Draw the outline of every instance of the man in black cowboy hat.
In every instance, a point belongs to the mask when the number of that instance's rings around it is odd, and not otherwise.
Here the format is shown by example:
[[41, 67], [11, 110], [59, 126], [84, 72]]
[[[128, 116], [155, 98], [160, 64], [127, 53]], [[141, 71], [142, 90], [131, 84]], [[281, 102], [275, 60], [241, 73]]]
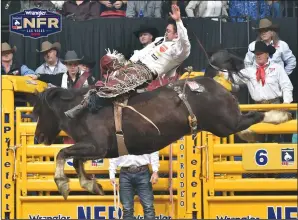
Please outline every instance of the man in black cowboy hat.
[[90, 73], [91, 74], [92, 74], [92, 70], [94, 67], [96, 63], [92, 58], [88, 57], [83, 56], [85, 57], [80, 61], [79, 68], [83, 74], [86, 71]]
[[[241, 72], [245, 78], [241, 79], [241, 82], [247, 85], [250, 94], [252, 98], [256, 103], [261, 104], [272, 104], [285, 103], [290, 104], [293, 100], [293, 86], [287, 74], [282, 66], [276, 63], [269, 60], [269, 56], [273, 55], [276, 50], [272, 45], [267, 45], [262, 41], [257, 41], [255, 44], [255, 48], [253, 52], [256, 58], [256, 65], [250, 66], [242, 70]], [[239, 83], [239, 79], [235, 80]]]
[[63, 73], [67, 72], [67, 70], [66, 66], [62, 63], [58, 57], [58, 52], [59, 52], [61, 48], [61, 44], [59, 42], [51, 43], [48, 41], [44, 41], [41, 46], [41, 50], [35, 50], [40, 53], [44, 56], [45, 63], [44, 63], [36, 69], [35, 73], [38, 74], [52, 74], [54, 75], [59, 73]]
[[[267, 45], [264, 41], [256, 41], [254, 50], [250, 52], [253, 53], [255, 57], [255, 65], [250, 66], [245, 68], [241, 72], [245, 78], [241, 79], [242, 83], [247, 85], [250, 95], [256, 104], [278, 104], [283, 103], [288, 104], [293, 102], [293, 86], [284, 68], [279, 64], [269, 59], [277, 50], [271, 45]], [[268, 142], [281, 142], [280, 136], [272, 135], [258, 135], [251, 140], [253, 141]], [[241, 82], [237, 79], [235, 79], [236, 82]], [[289, 121], [290, 116], [288, 116]]]
[[23, 75], [34, 74], [34, 71], [30, 69], [25, 65], [20, 65], [16, 62], [13, 59], [14, 54], [17, 50], [16, 46], [15, 45], [12, 49], [11, 47], [7, 42], [3, 42], [1, 46], [1, 75]]
[[75, 51], [67, 51], [65, 58], [63, 61], [67, 67], [67, 71], [64, 73], [58, 73], [54, 75], [52, 74], [42, 74], [30, 75], [31, 78], [50, 83], [55, 86], [56, 86], [68, 89], [69, 88], [78, 88], [90, 86], [95, 84], [95, 79], [92, 75], [92, 74], [86, 71], [82, 72], [79, 68], [79, 64], [81, 61], [83, 57], [81, 58], [80, 59]]
[[146, 25], [141, 25], [139, 29], [140, 30], [135, 31], [134, 33], [135, 35], [139, 40], [143, 47], [143, 48], [147, 46], [148, 44], [152, 43], [155, 39], [155, 38], [159, 36], [159, 33], [157, 29], [153, 27]]

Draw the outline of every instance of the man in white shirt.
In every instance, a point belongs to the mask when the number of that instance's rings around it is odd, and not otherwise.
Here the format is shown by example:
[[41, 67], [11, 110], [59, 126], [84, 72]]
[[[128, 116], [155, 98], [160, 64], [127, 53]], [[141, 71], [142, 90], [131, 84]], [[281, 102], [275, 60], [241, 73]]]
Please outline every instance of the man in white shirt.
[[[270, 44], [275, 47], [276, 51], [269, 59], [272, 63], [273, 62], [277, 63], [283, 67], [288, 75], [292, 73], [296, 66], [296, 58], [289, 47], [289, 46], [286, 42], [281, 40], [278, 35], [277, 31], [278, 31], [279, 27], [266, 18], [264, 18], [260, 20], [259, 27], [254, 29], [258, 31], [258, 35], [257, 40], [261, 40], [267, 44], [268, 45]], [[255, 63], [255, 57], [254, 53], [253, 53], [256, 41], [254, 41], [249, 44], [248, 51], [246, 55], [244, 60], [246, 67], [251, 66]]]
[[[117, 166], [121, 167], [120, 171], [119, 180], [119, 188], [120, 200], [122, 204], [123, 208], [123, 219], [134, 219], [134, 197], [136, 192], [141, 202], [143, 208], [144, 214], [144, 219], [155, 219], [154, 200], [152, 185], [153, 184], [157, 183], [158, 179], [159, 161], [159, 151], [150, 154], [140, 155], [127, 155], [116, 158], [110, 159], [109, 173], [110, 179], [112, 184], [116, 184], [115, 177]], [[151, 164], [153, 173], [150, 178], [150, 173], [148, 164]]]
[[[271, 56], [275, 53], [276, 49], [272, 45], [268, 45], [262, 41], [257, 41], [255, 44], [255, 48], [253, 52], [255, 57], [255, 64], [244, 69], [240, 71], [243, 75], [243, 78], [240, 79], [237, 77], [234, 78], [236, 83], [241, 84], [246, 84], [248, 88], [250, 94], [252, 98], [256, 104], [278, 104], [283, 103], [290, 104], [293, 100], [293, 86], [283, 66], [279, 64], [269, 60], [269, 56]], [[282, 142], [280, 135], [257, 135], [254, 137], [255, 141], [266, 142]]]
[[97, 96], [105, 98], [110, 98], [115, 97], [145, 86], [150, 82], [160, 76], [165, 74], [170, 77], [174, 75], [176, 70], [183, 61], [189, 56], [191, 45], [189, 41], [187, 31], [182, 22], [179, 7], [173, 4], [171, 16], [173, 21], [169, 23], [166, 29], [165, 37], [159, 37], [141, 50], [135, 51], [134, 55], [130, 59], [130, 63], [120, 70], [116, 70], [109, 75], [108, 81], [105, 86], [100, 85], [97, 89]]
[[250, 94], [253, 100], [257, 103], [261, 103], [265, 104], [272, 103], [276, 104], [281, 103], [281, 99], [283, 99], [283, 103], [291, 103], [293, 100], [293, 86], [284, 68], [280, 65], [269, 60], [269, 56], [273, 55], [276, 51], [274, 47], [270, 45], [267, 46], [263, 41], [257, 41], [255, 45], [255, 49], [253, 52], [256, 58], [256, 64], [252, 65], [240, 71], [243, 75], [245, 77], [241, 79], [235, 78], [237, 83], [243, 83], [247, 85]]
[[48, 41], [44, 41], [41, 46], [41, 50], [40, 51], [36, 50], [37, 52], [42, 53], [42, 54], [44, 57], [45, 63], [44, 63], [36, 69], [35, 74], [50, 74], [55, 75], [61, 73], [65, 73], [67, 72], [67, 68], [61, 61], [58, 56], [58, 50], [59, 52], [61, 48], [61, 44], [58, 42], [53, 43], [53, 44]]
[[186, 28], [185, 28], [181, 19], [180, 10], [177, 5], [172, 5], [172, 13], [170, 13], [173, 22], [169, 23], [166, 29], [165, 37], [159, 37], [153, 42], [141, 50], [134, 53], [134, 54], [130, 59], [130, 64], [125, 65], [120, 63], [115, 54], [111, 54], [112, 56], [105, 55], [102, 59], [101, 64], [101, 69], [107, 69], [108, 75], [107, 82], [103, 84], [100, 80], [95, 86], [98, 88], [90, 90], [85, 99], [81, 104], [64, 113], [70, 118], [74, 118], [87, 107], [93, 112], [98, 110], [101, 106], [101, 104], [97, 103], [95, 108], [87, 103], [91, 100], [97, 99], [88, 97], [96, 95], [103, 98], [112, 98], [126, 94], [137, 89], [142, 89], [159, 76], [172, 77], [176, 74], [176, 70], [189, 55], [191, 47]]

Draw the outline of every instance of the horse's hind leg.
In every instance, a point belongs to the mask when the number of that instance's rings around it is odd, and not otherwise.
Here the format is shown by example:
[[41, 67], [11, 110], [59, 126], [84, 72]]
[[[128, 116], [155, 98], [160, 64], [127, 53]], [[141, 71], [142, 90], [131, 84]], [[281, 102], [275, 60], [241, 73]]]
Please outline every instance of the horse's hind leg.
[[285, 111], [273, 110], [266, 112], [260, 112], [252, 111], [247, 113], [240, 116], [241, 117], [240, 119], [236, 130], [239, 131], [245, 130], [246, 129], [250, 127], [251, 125], [262, 122], [267, 123], [274, 124], [278, 124], [283, 123], [291, 119], [291, 114]]
[[243, 140], [247, 141], [248, 142], [256, 142], [257, 140], [257, 135], [252, 131], [248, 129], [251, 126], [257, 123], [264, 122], [264, 123], [279, 124], [287, 121], [291, 119], [291, 114], [287, 113], [289, 112], [275, 110], [271, 110], [271, 111], [263, 113], [264, 112], [248, 112], [247, 114], [241, 115], [236, 131], [238, 136]]
[[265, 114], [260, 112], [249, 112], [246, 114], [241, 115], [235, 132], [239, 132], [237, 134], [241, 139], [246, 141], [249, 142], [256, 142], [257, 140], [257, 136], [255, 133], [248, 129], [251, 125], [262, 122], [264, 120]]
[[239, 120], [237, 125], [236, 132], [245, 130], [246, 129], [250, 127], [251, 125], [262, 122], [264, 120], [265, 114], [261, 112], [249, 112], [246, 114], [244, 114], [240, 116], [240, 120]]
[[74, 168], [75, 168], [78, 175], [81, 187], [85, 189], [89, 192], [94, 194], [103, 195], [104, 195], [104, 192], [102, 186], [98, 183], [97, 183], [96, 179], [92, 179], [88, 177], [84, 169], [83, 161], [79, 159], [74, 159], [74, 164], [73, 162]]

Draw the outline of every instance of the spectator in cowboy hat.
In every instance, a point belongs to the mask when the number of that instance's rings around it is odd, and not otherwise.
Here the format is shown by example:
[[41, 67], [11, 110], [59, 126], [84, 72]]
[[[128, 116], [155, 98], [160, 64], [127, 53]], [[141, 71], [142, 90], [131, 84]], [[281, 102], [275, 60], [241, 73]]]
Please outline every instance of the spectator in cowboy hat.
[[35, 50], [38, 52], [42, 54], [43, 54], [45, 61], [41, 66], [36, 69], [35, 73], [38, 74], [52, 74], [54, 75], [59, 73], [63, 73], [67, 72], [67, 70], [66, 66], [62, 63], [58, 57], [58, 52], [59, 52], [61, 48], [61, 44], [58, 42], [53, 43], [53, 44], [48, 41], [44, 41], [41, 46], [41, 50]]
[[255, 54], [256, 60], [256, 65], [251, 66], [247, 67], [240, 72], [246, 78], [240, 79], [235, 79], [236, 83], [243, 83], [247, 85], [250, 94], [252, 98], [256, 104], [276, 104], [283, 103], [290, 104], [293, 100], [293, 86], [287, 74], [282, 66], [277, 63], [270, 61], [269, 57], [275, 53], [276, 53], [276, 49], [272, 45], [268, 45], [262, 41], [258, 41], [255, 43], [255, 47], [253, 51], [250, 51]]
[[[155, 38], [159, 36], [159, 33], [157, 29], [153, 27], [146, 25], [141, 25], [138, 30], [134, 31], [133, 34], [138, 38], [140, 43], [142, 46], [142, 48], [141, 49], [145, 47], [151, 43], [155, 40]], [[120, 53], [124, 56], [126, 60], [129, 60], [131, 56], [135, 53], [138, 53], [139, 50], [135, 50], [133, 51], [129, 46], [127, 47], [116, 47], [115, 50]], [[105, 74], [101, 73], [102, 76]], [[101, 61], [100, 62], [101, 64]]]
[[260, 40], [266, 43], [266, 45], [271, 45], [275, 47], [276, 51], [270, 58], [271, 61], [277, 63], [283, 67], [284, 67], [287, 74], [290, 75], [295, 68], [296, 66], [296, 58], [293, 54], [287, 43], [281, 40], [280, 39], [277, 33], [279, 29], [278, 25], [272, 23], [269, 19], [265, 18], [261, 19], [259, 23], [259, 27], [252, 28], [258, 32], [258, 36], [256, 40], [249, 44], [248, 51], [245, 58], [245, 64], [246, 66], [250, 66], [255, 64], [255, 56], [253, 52], [251, 51], [254, 51], [256, 41], [260, 41]]
[[[270, 57], [278, 51], [271, 45], [267, 45], [264, 41], [256, 41], [255, 46], [253, 51], [251, 51], [255, 56], [255, 60], [256, 64], [251, 66], [247, 67], [241, 71], [243, 78], [239, 79], [235, 77], [236, 84], [246, 84], [251, 97], [256, 104], [290, 104], [293, 100], [293, 86], [290, 80], [288, 75], [283, 67], [279, 64], [270, 60]], [[259, 141], [268, 143], [272, 142], [282, 142], [280, 135], [268, 135], [264, 136], [262, 135], [253, 141], [259, 140]]]
[[79, 68], [79, 64], [82, 60], [83, 57], [79, 58], [76, 52], [72, 50], [73, 51], [67, 51], [65, 58], [63, 61], [67, 67], [67, 71], [63, 73], [58, 73], [54, 75], [52, 74], [42, 74], [30, 75], [33, 79], [37, 79], [44, 82], [51, 83], [52, 85], [68, 89], [69, 88], [78, 88], [90, 86], [95, 84], [95, 79], [92, 75], [92, 74], [86, 71], [82, 72]]
[[86, 71], [90, 73], [91, 75], [92, 73], [92, 71], [96, 63], [92, 58], [88, 57], [85, 57], [80, 61], [79, 68], [83, 74]]
[[[142, 49], [144, 48], [151, 43], [154, 42], [155, 38], [159, 36], [159, 31], [155, 28], [151, 26], [145, 25], [141, 25], [138, 30], [137, 30], [133, 32], [134, 34], [138, 39], [141, 45], [142, 45], [140, 49]], [[128, 60], [134, 53], [138, 53], [139, 50], [137, 49], [138, 50], [134, 50], [132, 54], [126, 59]], [[124, 50], [119, 51], [124, 54], [125, 54]]]
[[143, 47], [145, 47], [149, 44], [155, 40], [155, 38], [159, 36], [159, 33], [157, 29], [153, 27], [146, 25], [141, 25], [139, 29], [133, 33], [135, 34], [135, 35], [139, 40]]
[[25, 65], [21, 65], [17, 63], [17, 62], [13, 60], [13, 56], [17, 49], [15, 45], [12, 49], [11, 47], [7, 42], [3, 42], [1, 46], [1, 75], [23, 75], [34, 74], [34, 71], [30, 69]]

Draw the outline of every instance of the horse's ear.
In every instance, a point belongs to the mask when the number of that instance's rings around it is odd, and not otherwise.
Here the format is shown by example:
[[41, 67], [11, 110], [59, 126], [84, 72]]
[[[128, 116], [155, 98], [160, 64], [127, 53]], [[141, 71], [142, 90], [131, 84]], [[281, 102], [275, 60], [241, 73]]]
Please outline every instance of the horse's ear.
[[60, 95], [60, 99], [65, 100], [73, 100], [71, 99], [75, 98], [74, 92], [73, 94], [70, 90], [66, 89], [63, 89], [63, 90]]
[[52, 88], [48, 89], [47, 98], [49, 101], [56, 97], [56, 95], [57, 97], [58, 95], [61, 100], [70, 100], [74, 98], [75, 97], [73, 93], [74, 92], [72, 92], [68, 89], [61, 88], [55, 87], [56, 88]]
[[26, 95], [26, 101], [31, 105], [29, 106], [34, 106], [37, 102], [39, 99], [39, 94], [36, 90], [36, 92], [29, 94]]
[[50, 100], [51, 102], [53, 98], [54, 99], [57, 95], [59, 95], [61, 88], [55, 87], [54, 88], [50, 88], [46, 90], [46, 92], [45, 97], [46, 99], [50, 104]]

